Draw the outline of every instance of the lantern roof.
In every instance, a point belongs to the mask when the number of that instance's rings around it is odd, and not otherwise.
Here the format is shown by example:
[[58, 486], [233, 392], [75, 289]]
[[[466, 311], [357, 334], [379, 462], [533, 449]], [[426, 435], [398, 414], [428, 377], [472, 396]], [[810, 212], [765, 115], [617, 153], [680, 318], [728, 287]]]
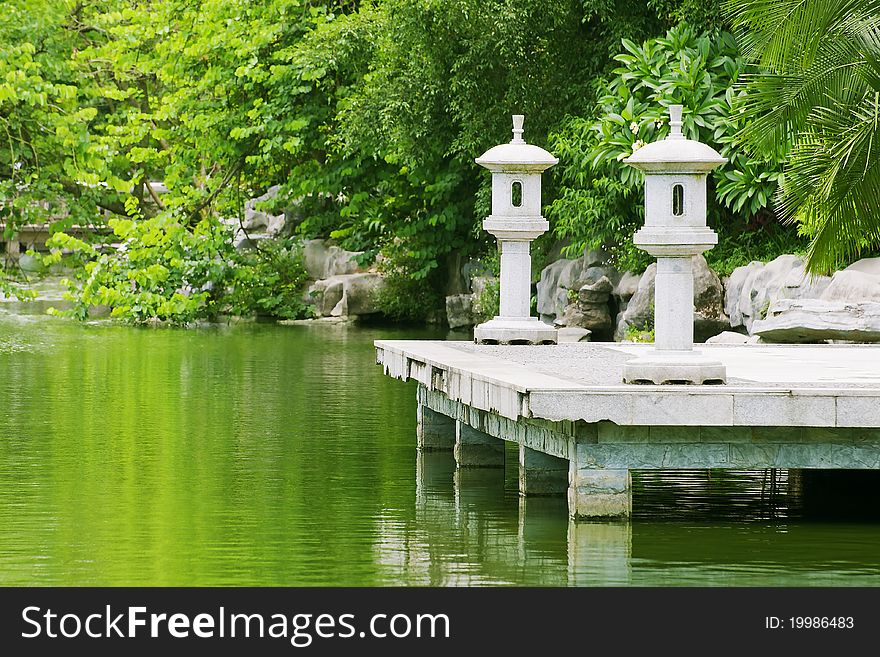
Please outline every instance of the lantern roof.
[[670, 133], [665, 139], [647, 144], [636, 151], [624, 161], [631, 166], [647, 172], [658, 172], [701, 173], [710, 171], [728, 161], [711, 147], [701, 142], [685, 138], [682, 133], [682, 105], [670, 105], [669, 109], [670, 117]]
[[507, 171], [528, 171], [541, 172], [558, 163], [558, 159], [542, 148], [527, 143], [522, 139], [524, 115], [513, 115], [513, 138], [510, 143], [495, 146], [487, 151], [481, 156], [475, 159], [476, 163], [494, 172]]

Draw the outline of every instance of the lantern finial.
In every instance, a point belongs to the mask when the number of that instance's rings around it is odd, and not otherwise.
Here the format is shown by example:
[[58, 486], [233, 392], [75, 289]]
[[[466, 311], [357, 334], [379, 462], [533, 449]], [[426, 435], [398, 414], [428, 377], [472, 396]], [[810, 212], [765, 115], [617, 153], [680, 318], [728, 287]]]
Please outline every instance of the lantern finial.
[[683, 138], [682, 127], [682, 117], [683, 105], [669, 105], [670, 123], [670, 132], [667, 138], [672, 139], [679, 139]]
[[523, 130], [524, 115], [513, 115], [513, 138], [510, 143], [518, 144], [525, 143], [522, 137], [524, 131]]

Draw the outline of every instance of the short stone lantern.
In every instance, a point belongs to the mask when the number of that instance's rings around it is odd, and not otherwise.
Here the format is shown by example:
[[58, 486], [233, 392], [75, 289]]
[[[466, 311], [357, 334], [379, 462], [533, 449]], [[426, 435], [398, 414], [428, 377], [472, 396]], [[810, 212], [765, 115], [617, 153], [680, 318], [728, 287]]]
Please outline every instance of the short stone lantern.
[[628, 164], [643, 171], [645, 175], [645, 226], [634, 235], [634, 244], [657, 258], [654, 311], [655, 347], [646, 355], [627, 362], [624, 367], [624, 382], [629, 383], [726, 383], [726, 372], [723, 364], [707, 357], [693, 347], [694, 284], [692, 258], [717, 244], [717, 235], [707, 226], [706, 191], [708, 173], [727, 161], [718, 152], [701, 142], [684, 138], [681, 128], [682, 105], [670, 105], [670, 131], [666, 139], [645, 145], [624, 161]]
[[537, 146], [528, 144], [522, 139], [524, 115], [513, 115], [513, 138], [510, 143], [493, 147], [474, 161], [492, 172], [492, 214], [483, 221], [484, 229], [496, 237], [501, 251], [500, 284], [500, 315], [474, 328], [474, 341], [481, 343], [518, 344], [551, 344], [557, 342], [557, 330], [530, 315], [531, 285], [530, 242], [548, 230], [549, 224], [541, 215], [541, 173], [559, 161], [548, 152]]

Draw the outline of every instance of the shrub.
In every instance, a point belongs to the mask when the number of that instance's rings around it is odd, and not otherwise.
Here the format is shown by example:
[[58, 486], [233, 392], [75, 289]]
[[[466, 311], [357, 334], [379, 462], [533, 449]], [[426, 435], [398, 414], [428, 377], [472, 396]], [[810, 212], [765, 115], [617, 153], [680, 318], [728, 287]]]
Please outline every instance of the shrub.
[[647, 40], [640, 46], [624, 38], [624, 52], [614, 57], [622, 65], [613, 71], [613, 77], [598, 84], [598, 100], [591, 117], [570, 117], [559, 131], [551, 136], [552, 146], [562, 162], [559, 198], [549, 208], [558, 237], [570, 239], [570, 253], [605, 245], [619, 268], [639, 271], [650, 259], [632, 245], [632, 235], [643, 223], [643, 175], [622, 161], [646, 143], [664, 138], [668, 133], [667, 107], [672, 104], [684, 105], [683, 128], [686, 136], [714, 146], [729, 162], [712, 173], [710, 181], [709, 223], [717, 227], [732, 222], [754, 230], [774, 218], [768, 206], [778, 184], [780, 167], [778, 160], [747, 155], [735, 142], [741, 126], [734, 109], [734, 85], [745, 67], [733, 36], [727, 33], [698, 33], [683, 23], [660, 38]]

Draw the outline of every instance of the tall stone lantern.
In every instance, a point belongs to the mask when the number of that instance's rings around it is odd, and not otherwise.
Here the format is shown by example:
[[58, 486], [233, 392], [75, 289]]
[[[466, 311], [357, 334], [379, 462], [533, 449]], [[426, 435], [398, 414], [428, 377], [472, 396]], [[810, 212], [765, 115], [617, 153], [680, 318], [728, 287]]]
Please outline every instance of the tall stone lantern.
[[628, 383], [726, 383], [726, 372], [723, 364], [705, 356], [693, 346], [694, 284], [692, 258], [717, 244], [717, 235], [707, 226], [706, 191], [708, 173], [727, 160], [704, 143], [684, 138], [681, 128], [682, 105], [671, 105], [670, 110], [670, 132], [666, 139], [645, 145], [624, 161], [628, 164], [643, 171], [645, 175], [645, 226], [634, 235], [634, 244], [657, 258], [654, 312], [655, 347], [646, 355], [627, 362], [624, 367], [624, 381]]
[[474, 161], [492, 172], [492, 214], [483, 221], [483, 228], [497, 238], [501, 253], [500, 292], [500, 314], [475, 328], [474, 335], [475, 342], [509, 344], [540, 344], [557, 343], [557, 330], [530, 315], [531, 283], [530, 242], [548, 230], [549, 224], [541, 215], [541, 173], [557, 163], [558, 159], [542, 148], [528, 144], [522, 139], [524, 115], [513, 115], [513, 138], [510, 143], [493, 147]]

